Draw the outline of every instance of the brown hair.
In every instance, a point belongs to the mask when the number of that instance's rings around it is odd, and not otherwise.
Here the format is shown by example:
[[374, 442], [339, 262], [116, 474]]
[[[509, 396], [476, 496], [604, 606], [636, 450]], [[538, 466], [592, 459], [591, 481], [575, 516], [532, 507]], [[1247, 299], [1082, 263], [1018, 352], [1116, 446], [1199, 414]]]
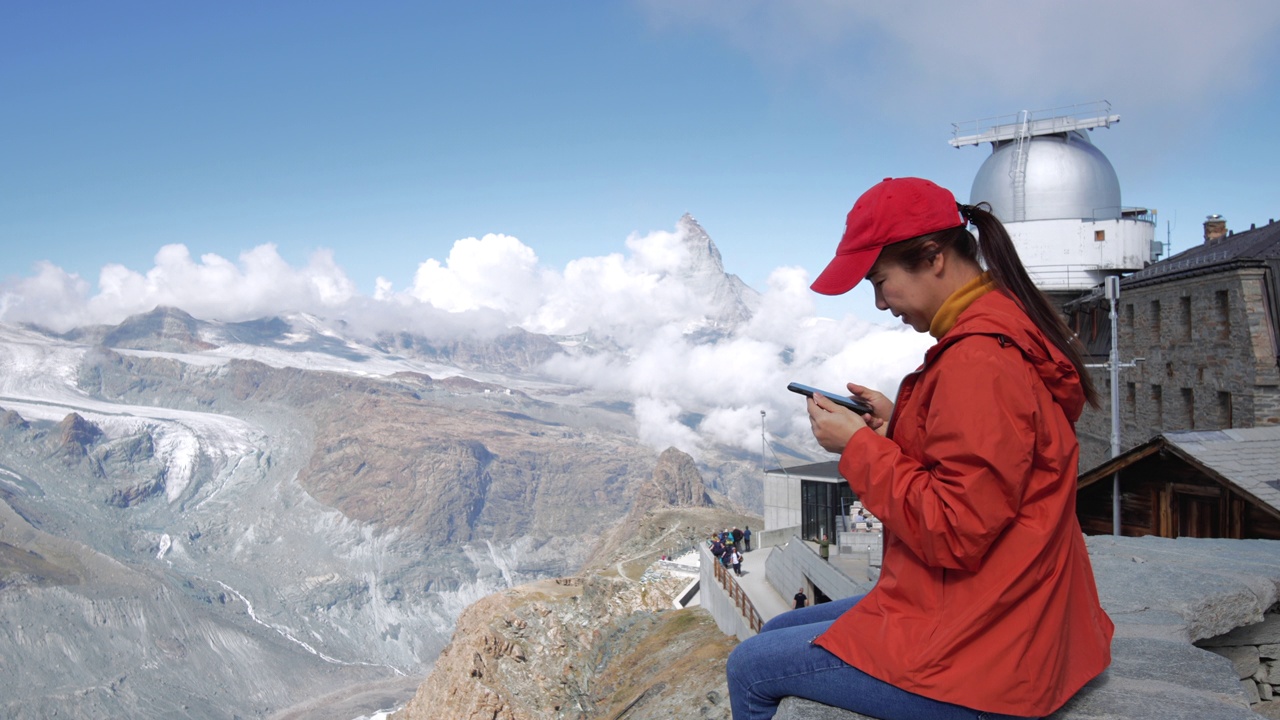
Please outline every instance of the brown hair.
[[1099, 407], [1098, 393], [1084, 362], [1081, 342], [1068, 327], [1049, 299], [1031, 280], [1017, 253], [1008, 232], [986, 203], [976, 206], [958, 205], [961, 215], [978, 229], [977, 239], [964, 225], [931, 233], [886, 246], [878, 259], [898, 264], [912, 271], [950, 247], [962, 257], [988, 269], [996, 286], [1017, 302], [1040, 331], [1066, 356], [1077, 372], [1087, 402], [1094, 408]]

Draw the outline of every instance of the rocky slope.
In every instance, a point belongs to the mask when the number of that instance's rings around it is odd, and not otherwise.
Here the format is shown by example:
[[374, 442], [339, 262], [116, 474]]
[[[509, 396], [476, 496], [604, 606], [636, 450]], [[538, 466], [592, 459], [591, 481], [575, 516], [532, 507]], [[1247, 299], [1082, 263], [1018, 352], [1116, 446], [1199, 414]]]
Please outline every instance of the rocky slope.
[[638, 582], [597, 576], [540, 581], [493, 595], [472, 606], [459, 619], [454, 642], [442, 653], [433, 672], [407, 707], [394, 717], [398, 720], [533, 720], [545, 718], [615, 718], [625, 710], [628, 719], [688, 717], [728, 718], [727, 695], [724, 678], [725, 659], [734, 642], [719, 631], [708, 614], [698, 609], [670, 610], [670, 598], [687, 578], [648, 576]]
[[712, 618], [700, 608], [674, 609], [671, 601], [694, 579], [689, 575], [674, 573], [653, 561], [673, 548], [699, 541], [715, 529], [748, 523], [752, 518], [712, 506], [690, 457], [670, 449], [662, 455], [652, 478], [637, 494], [642, 501], [602, 540], [583, 574], [528, 584], [486, 597], [463, 612], [451, 641], [409, 705], [396, 715], [396, 720], [424, 720], [447, 717], [459, 720], [532, 720], [536, 718], [626, 718], [634, 720], [680, 717], [729, 718], [724, 662], [736, 641], [720, 632]]
[[[0, 341], [0, 498], [6, 511], [0, 530], [0, 658], [22, 658], [21, 671], [0, 673], [0, 716], [43, 717], [56, 712], [82, 716], [270, 716], [343, 686], [362, 686], [422, 675], [447, 642], [458, 613], [480, 597], [523, 582], [575, 573], [631, 506], [659, 459], [637, 440], [624, 407], [534, 397], [523, 385], [405, 371], [373, 376], [178, 353], [92, 347], [11, 330]], [[165, 314], [167, 338], [185, 343], [209, 337]], [[722, 478], [736, 473], [732, 463], [713, 469]]]

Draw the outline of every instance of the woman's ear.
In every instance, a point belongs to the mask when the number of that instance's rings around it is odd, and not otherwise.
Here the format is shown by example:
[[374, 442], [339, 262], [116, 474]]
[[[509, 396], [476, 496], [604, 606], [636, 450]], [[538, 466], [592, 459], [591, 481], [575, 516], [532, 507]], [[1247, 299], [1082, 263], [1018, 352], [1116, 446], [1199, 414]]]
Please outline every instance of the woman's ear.
[[947, 267], [947, 253], [941, 248], [934, 245], [931, 249], [927, 262], [929, 271], [936, 276], [941, 276]]

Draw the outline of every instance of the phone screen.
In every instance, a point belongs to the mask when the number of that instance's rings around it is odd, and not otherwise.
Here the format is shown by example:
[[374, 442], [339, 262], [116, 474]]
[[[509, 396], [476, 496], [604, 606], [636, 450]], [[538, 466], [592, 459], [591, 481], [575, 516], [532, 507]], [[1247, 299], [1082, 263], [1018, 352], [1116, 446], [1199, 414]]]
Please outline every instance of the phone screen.
[[870, 414], [875, 411], [870, 404], [859, 398], [852, 398], [798, 383], [792, 382], [786, 387], [790, 391], [810, 397], [815, 393], [819, 394], [836, 403], [855, 411], [860, 414]]

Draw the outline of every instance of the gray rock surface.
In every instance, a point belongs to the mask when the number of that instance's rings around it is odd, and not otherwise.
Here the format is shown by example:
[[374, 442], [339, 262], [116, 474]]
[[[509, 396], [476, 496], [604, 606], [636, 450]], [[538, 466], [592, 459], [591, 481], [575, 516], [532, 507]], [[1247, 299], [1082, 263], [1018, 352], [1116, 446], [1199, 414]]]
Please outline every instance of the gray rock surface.
[[[1280, 632], [1280, 617], [1263, 614], [1276, 605], [1280, 592], [1280, 542], [1260, 540], [1218, 540], [1143, 538], [1088, 537], [1088, 544], [1103, 606], [1116, 624], [1112, 665], [1050, 718], [1056, 720], [1241, 720], [1280, 716], [1280, 701], [1251, 706], [1232, 660], [1192, 644], [1216, 645], [1218, 636], [1253, 638], [1258, 643], [1269, 643], [1274, 632]], [[779, 720], [866, 720], [866, 716], [796, 698], [786, 698], [775, 717]]]

